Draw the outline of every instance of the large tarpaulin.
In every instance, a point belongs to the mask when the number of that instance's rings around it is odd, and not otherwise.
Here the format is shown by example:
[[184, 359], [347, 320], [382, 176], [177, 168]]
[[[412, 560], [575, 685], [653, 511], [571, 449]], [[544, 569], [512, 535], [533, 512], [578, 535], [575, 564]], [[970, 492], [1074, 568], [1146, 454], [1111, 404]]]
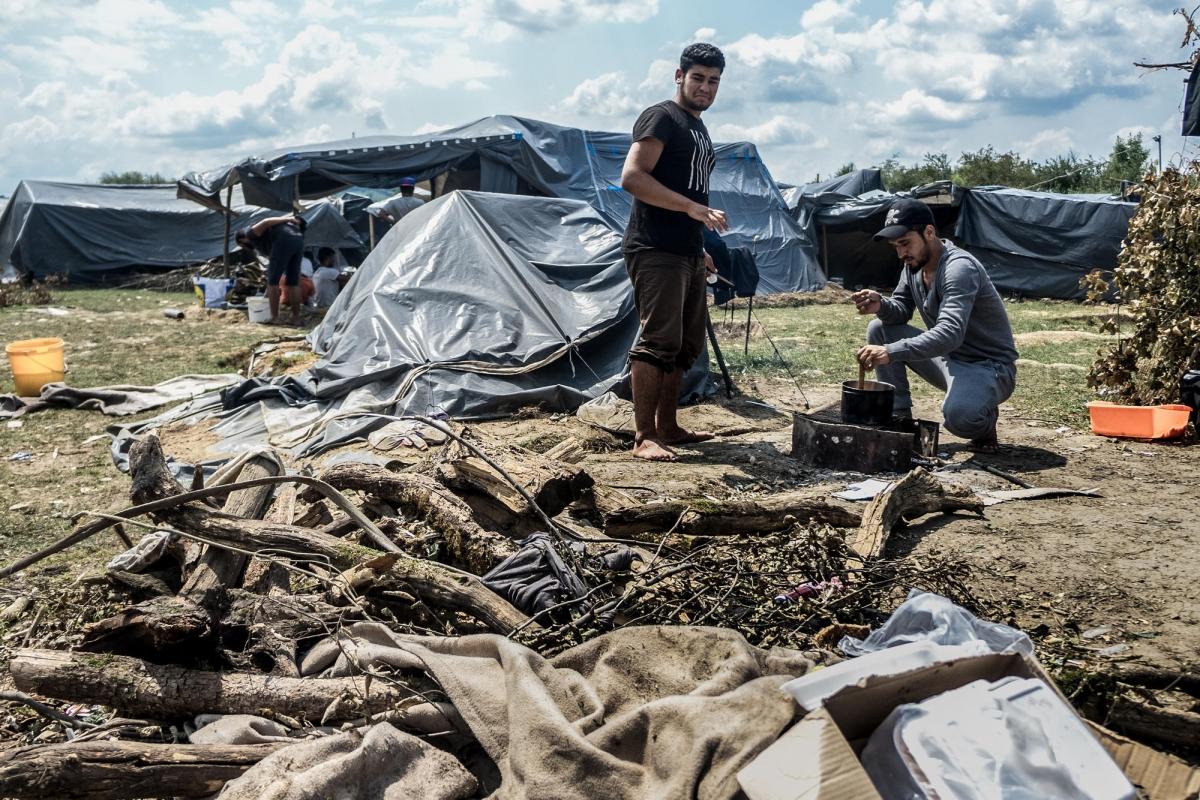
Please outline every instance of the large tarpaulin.
[[[287, 209], [298, 199], [324, 196], [351, 186], [393, 187], [406, 175], [421, 181], [450, 176], [442, 187], [565, 198], [586, 201], [613, 225], [622, 229], [631, 208], [631, 196], [620, 188], [620, 172], [631, 141], [629, 134], [588, 131], [510, 116], [492, 116], [454, 129], [417, 136], [377, 136], [279, 149], [212, 170], [187, 174], [178, 182], [179, 195], [215, 208], [225, 187], [240, 184], [249, 203]], [[812, 241], [790, 215], [780, 193], [753, 144], [739, 143], [716, 145], [717, 164], [712, 180], [711, 205], [727, 212], [732, 227], [726, 238], [730, 247], [745, 247], [754, 253], [761, 277], [759, 293], [818, 289], [824, 282]]]
[[868, 193], [885, 191], [881, 170], [877, 168], [854, 169], [847, 173], [822, 181], [782, 188], [782, 194], [789, 209], [795, 212], [800, 204], [801, 198], [832, 195], [842, 198], [854, 198]]
[[[628, 351], [638, 332], [638, 320], [620, 251], [621, 235], [595, 209], [580, 201], [458, 191], [437, 199], [403, 217], [370, 254], [309, 339], [320, 360], [305, 372], [272, 382], [250, 381], [225, 393], [222, 419], [211, 429], [229, 454], [264, 441], [295, 454], [313, 454], [341, 443], [362, 438], [397, 415], [443, 413], [457, 419], [498, 417], [531, 405], [552, 411], [570, 410], [623, 384]], [[706, 351], [684, 378], [684, 399], [698, 399], [713, 392]], [[198, 413], [210, 399], [172, 415]]]
[[[72, 284], [89, 285], [122, 278], [130, 270], [167, 270], [197, 264], [220, 256], [224, 248], [225, 221], [223, 215], [177, 198], [174, 185], [93, 185], [23, 180], [0, 216], [0, 269], [4, 274], [27, 273], [39, 279], [55, 274], [67, 274]], [[362, 247], [362, 242], [332, 205], [322, 202], [303, 213], [310, 226], [305, 241], [311, 246], [329, 246], [342, 249]], [[235, 204], [231, 232], [277, 212]]]
[[1186, 83], [1183, 117], [1182, 136], [1200, 136], [1200, 60], [1197, 60], [1192, 69]]
[[1100, 195], [1070, 195], [996, 187], [978, 187], [965, 191], [956, 230], [957, 241], [982, 262], [993, 282], [1000, 291], [1034, 297], [1078, 299], [1086, 294], [1079, 284], [1081, 277], [1094, 270], [1110, 271], [1114, 268], [1136, 204]]

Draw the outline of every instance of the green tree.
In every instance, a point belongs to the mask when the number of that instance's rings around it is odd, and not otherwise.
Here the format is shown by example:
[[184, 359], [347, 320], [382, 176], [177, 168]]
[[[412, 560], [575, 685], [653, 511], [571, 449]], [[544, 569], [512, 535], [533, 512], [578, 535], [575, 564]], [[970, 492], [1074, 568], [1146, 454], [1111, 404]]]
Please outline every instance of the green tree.
[[174, 181], [156, 172], [152, 173], [143, 173], [139, 171], [127, 171], [123, 172], [105, 172], [100, 176], [99, 183], [113, 185], [144, 185], [173, 183]]
[[915, 163], [907, 167], [900, 163], [897, 155], [886, 160], [881, 166], [885, 186], [894, 191], [905, 191], [924, 184], [951, 179], [953, 170], [949, 156], [944, 153], [926, 153], [921, 162]]
[[1100, 191], [1119, 192], [1122, 181], [1139, 182], [1145, 178], [1149, 168], [1150, 153], [1143, 141], [1142, 134], [1130, 134], [1127, 138], [1117, 137], [1100, 177], [1102, 184]]
[[842, 165], [834, 174], [835, 177], [849, 174], [853, 172], [857, 169], [854, 162], [850, 161]]

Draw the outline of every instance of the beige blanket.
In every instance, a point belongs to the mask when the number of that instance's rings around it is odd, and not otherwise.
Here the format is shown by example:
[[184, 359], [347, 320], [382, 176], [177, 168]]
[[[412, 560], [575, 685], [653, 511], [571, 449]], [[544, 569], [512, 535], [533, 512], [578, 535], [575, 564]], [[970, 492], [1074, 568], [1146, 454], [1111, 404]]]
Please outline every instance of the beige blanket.
[[[446, 729], [465, 724], [497, 765], [503, 781], [492, 797], [566, 800], [695, 798], [710, 800], [733, 797], [737, 793], [736, 772], [787, 729], [798, 711], [793, 700], [778, 689], [784, 681], [807, 672], [821, 655], [781, 649], [765, 651], [750, 645], [736, 632], [715, 628], [662, 626], [621, 629], [549, 659], [495, 634], [448, 638], [401, 636], [376, 623], [360, 623], [343, 630], [338, 640], [319, 643], [302, 662], [304, 674], [341, 675], [369, 665], [427, 669], [445, 689], [458, 715], [431, 706], [414, 712], [449, 718]], [[424, 773], [435, 781], [410, 797], [454, 797], [462, 788], [448, 771], [435, 769]], [[282, 750], [235, 782], [262, 787], [255, 774], [309, 742]], [[310, 794], [224, 793], [221, 800], [307, 798]], [[385, 788], [353, 795], [359, 798], [394, 798]], [[425, 751], [405, 750], [407, 756], [425, 758], [446, 754], [428, 747]], [[363, 762], [349, 759], [338, 770], [362, 770]]]

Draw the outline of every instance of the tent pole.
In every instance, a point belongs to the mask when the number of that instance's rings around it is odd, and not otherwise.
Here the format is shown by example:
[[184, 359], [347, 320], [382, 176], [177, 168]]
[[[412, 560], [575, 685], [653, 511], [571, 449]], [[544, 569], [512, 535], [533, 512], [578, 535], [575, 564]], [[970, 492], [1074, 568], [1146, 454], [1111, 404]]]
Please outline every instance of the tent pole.
[[369, 242], [370, 250], [374, 251], [376, 243], [375, 222], [375, 216], [368, 213], [369, 237]]
[[753, 295], [748, 298], [748, 311], [745, 335], [744, 351], [744, 355], [748, 360], [748, 347], [753, 310]]
[[733, 383], [718, 343], [711, 319], [706, 309], [705, 320], [707, 334], [724, 380], [726, 388], [727, 395], [729, 399], [733, 399]]
[[822, 251], [821, 255], [822, 267], [828, 280], [829, 276], [828, 254], [827, 245], [827, 226], [821, 224], [821, 233]]
[[228, 278], [230, 274], [230, 250], [229, 245], [231, 226], [232, 211], [231, 207], [232, 191], [233, 188], [231, 184], [227, 189], [224, 214], [225, 218], [224, 233], [223, 256], [223, 277]]

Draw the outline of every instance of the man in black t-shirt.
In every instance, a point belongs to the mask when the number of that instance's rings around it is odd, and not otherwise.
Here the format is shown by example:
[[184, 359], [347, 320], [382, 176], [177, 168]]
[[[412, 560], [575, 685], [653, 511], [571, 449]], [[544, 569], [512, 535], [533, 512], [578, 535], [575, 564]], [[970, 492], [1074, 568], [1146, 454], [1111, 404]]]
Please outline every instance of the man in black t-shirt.
[[675, 77], [677, 88], [674, 98], [644, 110], [634, 125], [631, 147], [622, 170], [621, 186], [635, 197], [624, 239], [623, 250], [641, 324], [639, 339], [629, 353], [636, 429], [633, 455], [649, 460], [670, 461], [677, 459], [671, 446], [710, 440], [714, 434], [680, 428], [676, 416], [682, 375], [703, 351], [706, 313], [706, 273], [715, 270], [703, 247], [703, 228], [723, 233], [728, 227], [724, 212], [709, 207], [709, 179], [716, 162], [712, 142], [700, 116], [714, 102], [725, 63], [723, 53], [711, 44], [697, 43], [684, 48]]

